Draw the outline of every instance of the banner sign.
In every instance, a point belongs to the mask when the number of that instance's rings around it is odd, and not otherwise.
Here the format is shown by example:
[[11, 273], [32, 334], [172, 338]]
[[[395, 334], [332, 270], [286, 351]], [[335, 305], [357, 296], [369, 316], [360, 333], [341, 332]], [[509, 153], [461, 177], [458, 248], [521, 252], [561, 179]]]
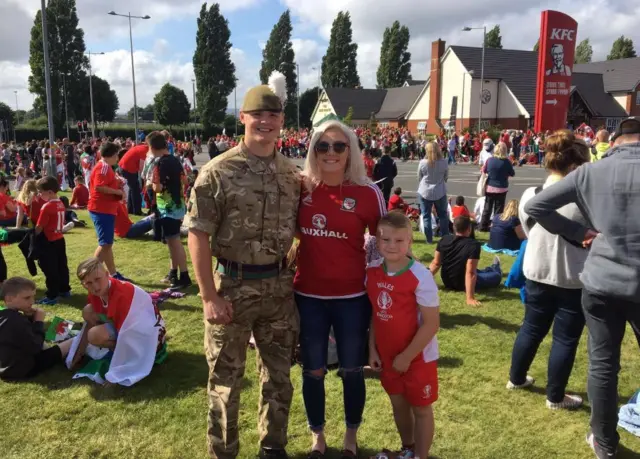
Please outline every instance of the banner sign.
[[535, 132], [552, 131], [565, 128], [571, 88], [571, 78], [574, 61], [577, 33], [577, 22], [569, 16], [560, 12], [547, 10], [542, 12], [538, 60], [535, 113], [534, 118], [534, 128]]

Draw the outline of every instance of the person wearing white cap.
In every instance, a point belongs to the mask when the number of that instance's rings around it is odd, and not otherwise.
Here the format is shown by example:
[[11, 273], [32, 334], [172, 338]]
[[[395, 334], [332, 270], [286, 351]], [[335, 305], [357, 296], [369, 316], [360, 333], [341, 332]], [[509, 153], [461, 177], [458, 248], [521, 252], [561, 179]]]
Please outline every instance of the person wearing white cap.
[[493, 139], [488, 138], [483, 141], [483, 148], [480, 154], [478, 164], [482, 168], [487, 160], [493, 156], [493, 152], [494, 146]]

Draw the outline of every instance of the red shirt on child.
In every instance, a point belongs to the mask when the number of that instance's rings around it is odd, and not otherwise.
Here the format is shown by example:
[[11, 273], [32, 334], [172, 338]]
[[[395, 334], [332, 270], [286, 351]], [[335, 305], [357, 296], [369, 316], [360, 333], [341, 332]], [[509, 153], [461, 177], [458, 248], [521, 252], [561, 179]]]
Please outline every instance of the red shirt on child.
[[126, 238], [126, 236], [133, 223], [128, 216], [128, 212], [126, 204], [122, 200], [118, 207], [115, 220], [115, 234], [120, 238]]
[[14, 202], [12, 198], [8, 195], [0, 192], [0, 220], [6, 220], [15, 219], [17, 215], [16, 211], [11, 211], [7, 208], [7, 204]]
[[97, 191], [97, 187], [107, 187], [116, 190], [120, 189], [120, 184], [112, 168], [105, 161], [98, 161], [91, 173], [90, 182], [90, 195], [87, 208], [90, 212], [115, 215], [117, 214], [117, 209], [122, 197], [112, 194], [107, 194]]
[[470, 213], [466, 205], [458, 206], [459, 205], [455, 205], [453, 206], [452, 207], [452, 216], [454, 219], [460, 216], [465, 216], [470, 217]]
[[388, 207], [388, 211], [397, 210], [399, 209], [403, 211], [406, 206], [405, 203], [401, 196], [395, 194], [390, 197]]
[[72, 194], [72, 198], [70, 204], [71, 206], [84, 207], [88, 206], [89, 196], [89, 191], [87, 187], [83, 184], [78, 184], [73, 190]]
[[40, 211], [39, 217], [37, 222], [37, 226], [41, 227], [48, 241], [52, 242], [63, 238], [63, 234], [62, 232], [65, 221], [65, 208], [60, 199], [54, 199], [45, 203]]

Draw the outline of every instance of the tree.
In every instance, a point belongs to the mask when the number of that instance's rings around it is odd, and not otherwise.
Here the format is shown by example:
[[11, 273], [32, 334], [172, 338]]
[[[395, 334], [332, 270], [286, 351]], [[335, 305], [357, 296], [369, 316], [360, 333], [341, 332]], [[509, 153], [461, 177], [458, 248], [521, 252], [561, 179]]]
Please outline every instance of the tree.
[[409, 38], [410, 38], [409, 29], [405, 26], [400, 26], [399, 21], [395, 21], [391, 27], [387, 27], [384, 31], [380, 54], [380, 62], [377, 73], [377, 84], [379, 88], [387, 88], [400, 87], [406, 80], [411, 78], [411, 53], [408, 52]]
[[312, 118], [313, 112], [317, 104], [319, 95], [319, 88], [317, 87], [307, 89], [307, 90], [301, 94], [300, 101], [300, 113], [301, 127], [312, 128]]
[[203, 3], [197, 23], [196, 48], [193, 58], [193, 63], [196, 80], [197, 93], [196, 91], [197, 109], [205, 131], [212, 132], [214, 126], [224, 121], [229, 96], [236, 86], [235, 66], [231, 60], [230, 50], [231, 50], [229, 23], [220, 12], [220, 5], [214, 2], [208, 10], [207, 3]]
[[614, 42], [612, 46], [611, 53], [607, 56], [607, 60], [612, 60], [630, 58], [636, 57], [636, 53], [634, 49], [633, 40], [622, 35]]
[[155, 118], [160, 124], [171, 127], [175, 125], [181, 125], [189, 122], [190, 110], [190, 105], [187, 96], [183, 90], [174, 86], [167, 82], [154, 97]]
[[540, 44], [539, 38], [533, 48], [534, 53], [535, 52], [538, 52], [539, 48], [539, 42]]
[[[126, 116], [126, 118], [130, 120], [134, 120], [134, 106], [133, 106], [127, 111]], [[140, 118], [140, 114], [143, 112], [143, 108], [137, 106], [138, 115]]]
[[581, 41], [576, 48], [575, 55], [575, 60], [574, 58], [576, 64], [582, 64], [591, 62], [592, 58], [593, 51], [589, 38]]
[[11, 127], [14, 125], [14, 113], [10, 107], [6, 104], [0, 101], [0, 132], [4, 126], [4, 128]]
[[[62, 128], [65, 118], [64, 89], [66, 89], [70, 119], [78, 118], [86, 103], [87, 95], [84, 91], [84, 81], [89, 62], [85, 54], [84, 33], [82, 29], [78, 27], [78, 19], [75, 0], [49, 0], [46, 10], [50, 65], [50, 76], [52, 92], [52, 109], [54, 125], [58, 130]], [[46, 114], [46, 95], [44, 70], [43, 35], [41, 17], [41, 10], [37, 11], [31, 31], [30, 55], [29, 63], [31, 68], [31, 74], [29, 78], [29, 91], [37, 95], [36, 104], [36, 110]]]
[[355, 88], [360, 86], [360, 80], [357, 71], [357, 53], [358, 45], [352, 42], [352, 27], [349, 13], [341, 11], [333, 22], [329, 44], [327, 51], [322, 60], [322, 85], [326, 88], [338, 87]]
[[280, 18], [273, 28], [262, 54], [263, 58], [259, 74], [262, 84], [267, 84], [269, 77], [274, 70], [278, 70], [285, 75], [287, 86], [287, 102], [285, 108], [285, 123], [290, 126], [296, 124], [297, 116], [296, 100], [297, 98], [297, 80], [296, 67], [294, 63], [295, 55], [292, 46], [291, 38], [292, 28], [289, 9], [280, 16]]
[[349, 106], [347, 112], [347, 113], [343, 119], [343, 122], [348, 125], [350, 125], [352, 121], [354, 110], [352, 106]]
[[500, 27], [501, 26], [497, 25], [486, 34], [485, 47], [490, 48], [502, 49], [502, 41], [501, 43], [502, 38], [500, 34]]
[[[92, 78], [92, 85], [94, 108], [94, 118], [96, 122], [112, 122], [119, 107], [119, 100], [115, 91], [112, 89], [107, 81], [94, 75]], [[90, 107], [89, 112], [86, 118], [90, 120]]]

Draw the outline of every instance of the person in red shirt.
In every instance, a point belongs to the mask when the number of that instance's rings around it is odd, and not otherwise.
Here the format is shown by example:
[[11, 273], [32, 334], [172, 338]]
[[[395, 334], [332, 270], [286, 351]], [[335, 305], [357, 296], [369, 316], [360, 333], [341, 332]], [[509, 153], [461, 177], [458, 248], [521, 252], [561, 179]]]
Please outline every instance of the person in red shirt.
[[456, 199], [455, 204], [452, 208], [452, 219], [462, 216], [471, 217], [470, 213], [466, 205], [465, 206], [465, 201], [463, 196], [457, 196]]
[[74, 180], [75, 186], [72, 193], [72, 198], [70, 204], [71, 207], [79, 209], [87, 207], [89, 199], [89, 189], [85, 186], [83, 176], [76, 176]]
[[142, 200], [140, 179], [140, 175], [149, 149], [147, 144], [145, 143], [131, 148], [127, 151], [118, 163], [122, 174], [126, 180], [129, 188], [129, 192], [127, 198], [127, 206], [129, 214], [142, 215]]
[[409, 255], [412, 241], [412, 228], [410, 220], [402, 213], [391, 212], [380, 220], [378, 225], [377, 240], [378, 249], [382, 257], [369, 265], [366, 272], [366, 288], [373, 310], [369, 340], [369, 363], [372, 369], [381, 372], [380, 381], [390, 398], [398, 431], [403, 445], [400, 457], [427, 458], [434, 436], [434, 421], [432, 405], [438, 398], [437, 360], [439, 356], [436, 334], [440, 324], [438, 290], [432, 275], [428, 269]]
[[373, 175], [374, 171], [375, 163], [368, 148], [364, 149], [363, 158], [364, 165], [366, 170], [367, 177], [372, 180], [373, 180]]
[[26, 181], [16, 199], [17, 207], [16, 228], [21, 228], [26, 222], [26, 217], [28, 217], [28, 222], [30, 227], [34, 227], [38, 220], [40, 211], [45, 202], [38, 194], [36, 182], [33, 178]]
[[401, 187], [396, 187], [394, 190], [394, 194], [390, 197], [388, 207], [388, 211], [396, 210], [400, 210], [404, 211], [406, 207], [405, 201], [401, 198], [402, 191]]
[[44, 298], [40, 300], [37, 304], [53, 305], [57, 303], [58, 296], [69, 297], [71, 289], [69, 282], [69, 271], [67, 261], [65, 238], [62, 233], [65, 221], [65, 207], [58, 197], [59, 183], [55, 177], [47, 176], [37, 181], [37, 187], [41, 197], [45, 202], [40, 212], [35, 231], [36, 235], [41, 235], [37, 242], [39, 255], [38, 264], [45, 277], [47, 291]]
[[339, 359], [344, 389], [346, 428], [343, 446], [343, 455], [355, 455], [357, 447], [357, 429], [362, 420], [365, 400], [365, 385], [362, 367], [365, 360], [367, 331], [369, 327], [371, 309], [365, 287], [365, 261], [364, 238], [367, 229], [372, 235], [376, 232], [378, 221], [387, 211], [381, 190], [367, 178], [357, 138], [349, 127], [333, 119], [314, 130], [304, 171], [304, 188], [301, 195], [298, 215], [299, 245], [294, 286], [300, 318], [300, 338], [303, 367], [304, 401], [309, 425], [313, 435], [312, 450], [324, 455], [327, 447], [324, 432], [325, 406], [324, 378], [330, 329], [333, 328], [339, 352]]
[[132, 239], [140, 237], [152, 230], [154, 226], [155, 218], [156, 220], [155, 214], [152, 214], [134, 223], [129, 217], [125, 203], [121, 201], [116, 215], [115, 226], [115, 234], [120, 238], [125, 238]]
[[6, 227], [9, 226], [14, 226], [16, 222], [17, 210], [16, 202], [7, 194], [9, 188], [9, 184], [6, 178], [0, 176], [0, 226]]
[[119, 146], [110, 142], [105, 142], [101, 148], [101, 158], [92, 169], [90, 180], [90, 195], [87, 207], [98, 237], [98, 247], [95, 252], [95, 257], [104, 262], [111, 276], [120, 280], [126, 280], [116, 269], [112, 248], [115, 230], [115, 218], [119, 204], [123, 200], [124, 194], [121, 185], [112, 168], [118, 161]]

